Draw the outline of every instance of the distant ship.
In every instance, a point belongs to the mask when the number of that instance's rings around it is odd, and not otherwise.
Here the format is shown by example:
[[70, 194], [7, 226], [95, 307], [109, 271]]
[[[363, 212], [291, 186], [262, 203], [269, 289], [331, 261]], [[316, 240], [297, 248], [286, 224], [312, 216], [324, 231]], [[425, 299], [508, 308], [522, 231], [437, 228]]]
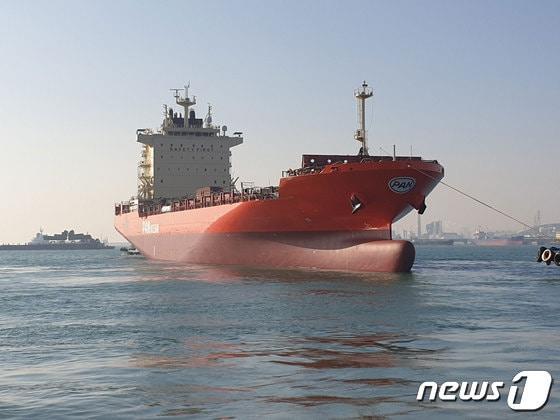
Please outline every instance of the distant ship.
[[502, 237], [495, 237], [491, 234], [480, 230], [477, 230], [473, 235], [472, 244], [479, 246], [495, 247], [508, 246], [518, 246], [524, 244], [524, 239], [522, 236]]
[[105, 249], [112, 249], [114, 248], [88, 234], [76, 233], [72, 230], [65, 230], [59, 234], [50, 235], [44, 235], [41, 229], [32, 240], [26, 244], [8, 244], [0, 245], [0, 250], [82, 250]]
[[[391, 239], [391, 225], [414, 209], [422, 214], [426, 208], [425, 199], [444, 175], [444, 169], [437, 161], [407, 156], [374, 156], [369, 154], [365, 126], [365, 101], [374, 94], [365, 82], [355, 93], [358, 104], [358, 128], [353, 136], [361, 145], [356, 155], [334, 155], [304, 154], [300, 168], [284, 170], [278, 186], [260, 188], [244, 182], [239, 190], [230, 174], [230, 149], [243, 143], [242, 132], [234, 132], [232, 136], [226, 135], [227, 127], [214, 125], [210, 105], [205, 119], [197, 118], [192, 106], [196, 104], [196, 97], [189, 97], [188, 88], [175, 90], [175, 102], [185, 110], [181, 115], [165, 104], [163, 122], [159, 130], [137, 129], [137, 141], [143, 145], [138, 171], [138, 197], [115, 205], [115, 229], [147, 258], [151, 259], [204, 264], [232, 264], [250, 266], [309, 268], [372, 272], [403, 272], [411, 270], [415, 257], [415, 248], [409, 241]], [[255, 165], [260, 156], [254, 156]]]
[[450, 246], [454, 244], [454, 240], [452, 239], [427, 239], [422, 238], [418, 239], [415, 239], [411, 242], [415, 245], [435, 245], [446, 246]]

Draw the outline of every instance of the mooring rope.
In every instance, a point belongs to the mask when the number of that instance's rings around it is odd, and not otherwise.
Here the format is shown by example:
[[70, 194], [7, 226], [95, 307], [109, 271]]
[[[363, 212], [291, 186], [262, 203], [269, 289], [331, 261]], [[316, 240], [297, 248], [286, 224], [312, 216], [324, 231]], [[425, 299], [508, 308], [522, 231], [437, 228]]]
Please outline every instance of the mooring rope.
[[[470, 199], [510, 219], [532, 230], [536, 228], [528, 224], [501, 210], [459, 189], [443, 181], [439, 180], [439, 183]], [[408, 167], [417, 171], [428, 177], [438, 181], [436, 178], [425, 172], [419, 169], [411, 167], [409, 164]]]
[[[468, 198], [508, 218], [526, 227], [531, 230], [537, 229], [533, 226], [532, 226], [499, 209], [453, 186], [445, 182], [440, 180], [421, 170], [408, 165], [408, 167], [415, 170], [432, 179], [437, 181], [441, 184]], [[378, 147], [381, 151], [390, 155], [392, 154], [388, 152], [382, 147]]]

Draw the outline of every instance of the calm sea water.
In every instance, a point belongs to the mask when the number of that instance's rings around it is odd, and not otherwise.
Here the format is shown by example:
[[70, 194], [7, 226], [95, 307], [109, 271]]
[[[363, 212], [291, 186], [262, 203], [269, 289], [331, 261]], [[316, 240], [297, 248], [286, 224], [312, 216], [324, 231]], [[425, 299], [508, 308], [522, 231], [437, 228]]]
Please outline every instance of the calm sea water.
[[[400, 275], [370, 274], [362, 275], [305, 271], [279, 271], [163, 264], [120, 255], [119, 251], [0, 252], [0, 417], [59, 418], [81, 416], [104, 418], [152, 418], [162, 416], [214, 418], [278, 418], [435, 417], [468, 416], [492, 417], [515, 414], [508, 406], [504, 397], [498, 402], [416, 402], [415, 397], [420, 381], [502, 380], [509, 386], [514, 375], [521, 370], [546, 370], [560, 380], [560, 268], [534, 263], [535, 247], [487, 248], [459, 247], [420, 247], [413, 273]], [[560, 411], [559, 385], [554, 385], [548, 405], [536, 415], [555, 419]]]

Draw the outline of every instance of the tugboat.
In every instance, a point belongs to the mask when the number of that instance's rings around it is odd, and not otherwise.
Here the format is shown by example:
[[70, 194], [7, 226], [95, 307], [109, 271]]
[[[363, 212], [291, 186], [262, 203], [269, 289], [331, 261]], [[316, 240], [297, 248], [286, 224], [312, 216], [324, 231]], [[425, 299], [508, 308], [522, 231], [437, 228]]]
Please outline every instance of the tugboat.
[[176, 102], [185, 112], [177, 114], [170, 106], [164, 106], [164, 119], [159, 130], [137, 129], [137, 141], [143, 145], [138, 174], [138, 197], [115, 205], [115, 229], [148, 259], [207, 264], [231, 264], [253, 266], [304, 268], [372, 272], [405, 272], [411, 270], [415, 257], [415, 247], [408, 241], [391, 239], [391, 225], [414, 209], [422, 214], [426, 209], [426, 197], [444, 176], [444, 168], [436, 160], [425, 160], [418, 156], [376, 156], [369, 153], [365, 121], [365, 101], [374, 94], [365, 81], [355, 94], [358, 104], [358, 127], [353, 138], [360, 144], [359, 154], [340, 155], [304, 154], [299, 169], [284, 171], [278, 186], [257, 187], [244, 184], [238, 190], [230, 175], [230, 149], [243, 143], [242, 133], [238, 131], [227, 136], [227, 126], [214, 125], [211, 106], [204, 120], [197, 118], [195, 111], [196, 97], [189, 97], [188, 88], [174, 89]]

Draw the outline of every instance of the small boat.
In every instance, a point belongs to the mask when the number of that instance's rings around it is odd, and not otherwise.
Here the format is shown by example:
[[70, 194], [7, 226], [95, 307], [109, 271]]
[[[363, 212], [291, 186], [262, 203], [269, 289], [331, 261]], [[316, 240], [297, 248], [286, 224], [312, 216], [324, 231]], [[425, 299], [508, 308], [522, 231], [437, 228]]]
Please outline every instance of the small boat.
[[547, 265], [551, 265], [553, 262], [556, 266], [560, 266], [560, 249], [556, 247], [552, 247], [548, 248], [544, 247], [540, 247], [537, 254], [537, 262], [543, 262]]

